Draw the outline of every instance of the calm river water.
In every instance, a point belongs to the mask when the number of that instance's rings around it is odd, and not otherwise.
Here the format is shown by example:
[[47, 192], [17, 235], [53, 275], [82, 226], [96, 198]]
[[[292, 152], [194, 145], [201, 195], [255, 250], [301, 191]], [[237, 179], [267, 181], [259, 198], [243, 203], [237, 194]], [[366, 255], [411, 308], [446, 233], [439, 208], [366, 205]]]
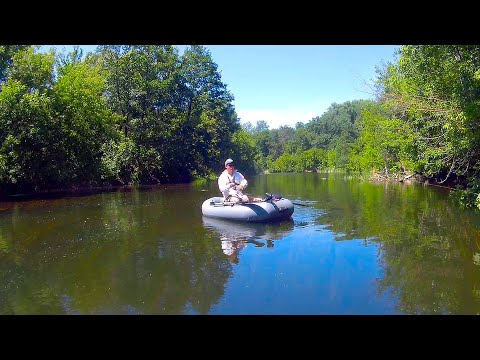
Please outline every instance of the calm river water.
[[309, 173], [305, 174], [272, 174], [250, 177], [247, 192], [261, 197], [267, 192], [280, 194], [296, 203], [292, 219], [275, 224], [238, 224], [202, 218], [201, 205], [206, 198], [219, 195], [215, 182], [200, 185], [156, 186], [77, 196], [23, 200], [15, 202], [0, 202], [0, 314], [353, 314], [480, 314], [480, 214], [462, 210], [450, 203], [445, 189], [395, 183], [375, 184], [347, 178], [342, 175]]

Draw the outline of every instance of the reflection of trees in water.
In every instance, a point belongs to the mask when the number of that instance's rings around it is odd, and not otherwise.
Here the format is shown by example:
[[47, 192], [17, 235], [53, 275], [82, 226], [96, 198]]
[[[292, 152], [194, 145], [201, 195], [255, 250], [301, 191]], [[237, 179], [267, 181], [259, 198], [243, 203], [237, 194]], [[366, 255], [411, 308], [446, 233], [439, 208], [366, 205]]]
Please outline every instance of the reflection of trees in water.
[[[381, 237], [383, 252], [383, 261], [386, 269], [384, 278], [378, 281], [379, 292], [391, 290], [401, 301], [398, 310], [411, 314], [475, 314], [480, 313], [480, 298], [478, 290], [480, 286], [480, 269], [473, 261], [475, 253], [479, 253], [479, 247], [474, 240], [479, 234], [478, 226], [474, 225], [468, 220], [468, 215], [463, 222], [458, 222], [459, 208], [439, 207], [425, 209], [411, 222], [418, 223], [417, 231], [402, 237], [401, 228], [397, 234], [391, 233]], [[404, 241], [399, 242], [398, 237]]]
[[375, 185], [364, 183], [345, 188], [347, 196], [351, 196], [353, 200], [343, 202], [340, 196], [336, 202], [325, 207], [326, 215], [321, 218], [337, 236], [336, 240], [361, 239], [370, 239], [365, 241], [375, 241], [381, 244], [381, 265], [384, 269], [384, 277], [377, 281], [379, 293], [390, 292], [399, 300], [398, 311], [411, 314], [475, 314], [480, 312], [480, 269], [474, 262], [475, 254], [480, 252], [478, 215], [463, 211], [449, 204], [446, 199], [433, 189], [416, 186], [399, 186], [395, 184]]
[[[192, 226], [192, 217], [175, 215], [178, 210], [174, 205], [186, 200], [171, 199], [166, 193], [150, 193], [147, 199], [138, 198], [138, 193], [127, 194], [113, 193], [83, 199], [80, 206], [69, 205], [45, 209], [36, 213], [35, 217], [22, 213], [0, 219], [2, 234], [2, 249], [8, 249], [0, 253], [0, 313], [5, 314], [97, 314], [101, 313], [114, 314], [140, 313], [145, 314], [179, 314], [191, 312], [205, 314], [223, 295], [224, 287], [231, 273], [231, 266], [210, 234], [197, 222]], [[28, 231], [31, 220], [38, 223], [33, 232]], [[199, 210], [189, 204], [185, 212]]]
[[[178, 237], [173, 236], [174, 241], [160, 239], [156, 245], [152, 244], [153, 248], [144, 250], [140, 253], [129, 257], [130, 265], [119, 268], [115, 278], [120, 279], [116, 284], [118, 293], [125, 303], [132, 305], [146, 313], [155, 313], [178, 314], [184, 313], [191, 309], [200, 313], [207, 313], [211, 306], [218, 301], [223, 294], [224, 285], [230, 275], [230, 269], [227, 262], [222, 256], [220, 252], [213, 249], [212, 241], [208, 239], [208, 234], [200, 235], [197, 231], [198, 238], [189, 239], [182, 236]], [[157, 252], [161, 252], [161, 257], [151, 256]], [[202, 242], [201, 247], [195, 242]], [[137, 273], [131, 274], [132, 268]]]
[[203, 223], [206, 228], [212, 230], [212, 233], [219, 237], [222, 250], [232, 263], [238, 264], [239, 260], [239, 252], [249, 244], [259, 247], [265, 246], [271, 250], [274, 246], [274, 242], [283, 238], [289, 234], [293, 229], [294, 223], [292, 219], [267, 223], [259, 223], [237, 222], [206, 217], [203, 217]]

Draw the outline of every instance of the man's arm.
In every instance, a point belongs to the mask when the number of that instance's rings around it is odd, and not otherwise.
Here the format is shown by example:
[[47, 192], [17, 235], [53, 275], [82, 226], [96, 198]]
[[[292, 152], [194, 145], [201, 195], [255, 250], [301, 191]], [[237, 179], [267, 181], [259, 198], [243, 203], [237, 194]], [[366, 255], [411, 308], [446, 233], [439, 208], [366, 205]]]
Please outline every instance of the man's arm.
[[242, 191], [247, 187], [248, 183], [244, 176], [239, 172], [237, 172], [239, 183], [239, 185], [237, 187], [238, 190]]

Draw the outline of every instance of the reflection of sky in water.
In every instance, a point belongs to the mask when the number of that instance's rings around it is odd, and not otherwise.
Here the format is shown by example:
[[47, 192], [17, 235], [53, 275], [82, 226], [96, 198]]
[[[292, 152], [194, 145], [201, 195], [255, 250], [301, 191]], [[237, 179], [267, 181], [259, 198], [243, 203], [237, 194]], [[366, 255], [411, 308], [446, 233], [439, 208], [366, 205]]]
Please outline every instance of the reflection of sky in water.
[[[377, 295], [375, 280], [384, 276], [377, 260], [379, 252], [378, 245], [359, 239], [340, 242], [335, 240], [335, 235], [323, 225], [318, 225], [318, 217], [324, 214], [323, 210], [307, 207], [296, 207], [293, 218], [294, 228], [279, 241], [275, 242], [274, 248], [269, 251], [264, 247], [260, 249], [249, 243], [239, 253], [239, 260], [235, 267], [234, 273], [225, 290], [225, 295], [218, 304], [212, 307], [210, 314], [395, 314], [395, 304], [387, 294]], [[266, 308], [257, 304], [270, 304]]]
[[[325, 210], [316, 208], [307, 205], [305, 206], [300, 206], [296, 205], [295, 208], [294, 213], [292, 217], [294, 221], [296, 227], [306, 227], [314, 225], [318, 222], [318, 218], [325, 214]], [[306, 202], [302, 202], [302, 204], [306, 204]]]

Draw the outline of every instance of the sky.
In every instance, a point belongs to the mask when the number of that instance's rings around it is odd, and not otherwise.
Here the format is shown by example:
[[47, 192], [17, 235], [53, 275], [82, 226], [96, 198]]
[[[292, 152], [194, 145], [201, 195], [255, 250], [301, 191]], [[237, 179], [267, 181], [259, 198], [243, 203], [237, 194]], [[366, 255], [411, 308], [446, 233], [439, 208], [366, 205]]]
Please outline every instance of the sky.
[[[286, 125], [294, 127], [297, 122], [306, 123], [316, 116], [321, 116], [331, 104], [363, 99], [375, 99], [371, 85], [376, 76], [375, 69], [385, 63], [394, 62], [397, 45], [207, 45], [213, 60], [217, 64], [222, 80], [234, 97], [233, 104], [241, 123], [249, 122], [255, 126], [258, 120], [265, 120], [271, 129]], [[60, 50], [69, 51], [73, 50], [73, 45], [55, 45]], [[81, 45], [85, 52], [95, 51], [96, 45]], [[180, 53], [186, 46], [178, 46]]]

